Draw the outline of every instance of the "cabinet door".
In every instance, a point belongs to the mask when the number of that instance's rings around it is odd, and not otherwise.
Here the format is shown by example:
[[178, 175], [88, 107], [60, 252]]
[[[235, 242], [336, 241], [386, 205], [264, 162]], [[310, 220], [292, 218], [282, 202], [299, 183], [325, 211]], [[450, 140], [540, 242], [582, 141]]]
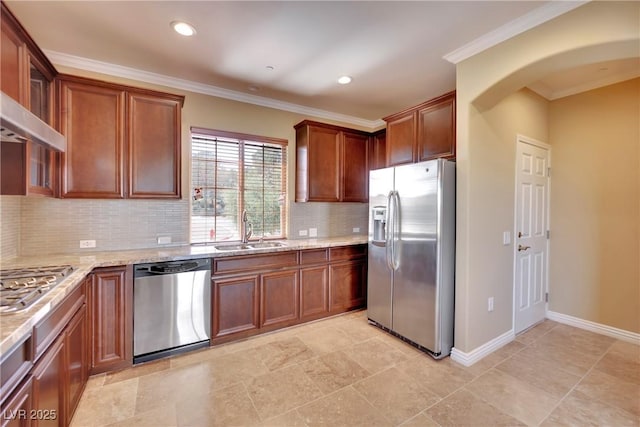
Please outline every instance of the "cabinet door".
[[32, 425], [37, 426], [64, 426], [66, 418], [65, 407], [66, 409], [66, 396], [67, 390], [66, 371], [65, 338], [63, 333], [51, 346], [43, 356], [36, 364], [33, 371], [33, 414], [38, 415], [32, 419]]
[[124, 198], [123, 158], [125, 143], [125, 91], [84, 82], [60, 80], [60, 115], [61, 133], [67, 137], [67, 150], [62, 156], [62, 174], [63, 178], [61, 196], [73, 198]]
[[3, 2], [2, 7], [2, 18], [0, 28], [1, 37], [0, 46], [1, 63], [0, 72], [0, 90], [5, 94], [24, 105], [26, 105], [26, 86], [25, 77], [27, 74], [25, 69], [26, 64], [24, 43], [15, 31], [13, 30], [10, 18], [6, 12], [5, 7]]
[[298, 275], [298, 270], [285, 271], [262, 274], [260, 280], [261, 287], [260, 292], [260, 310], [261, 316], [260, 327], [276, 325], [284, 326], [294, 323], [299, 317]]
[[413, 111], [404, 115], [394, 118], [387, 122], [386, 151], [386, 164], [388, 167], [414, 162], [414, 150], [416, 138], [416, 115]]
[[440, 157], [451, 158], [455, 158], [455, 150], [456, 146], [455, 133], [455, 95], [449, 95], [433, 104], [419, 110], [418, 145], [418, 161], [424, 161]]
[[212, 329], [213, 338], [221, 337], [227, 335], [244, 331], [254, 330], [259, 328], [259, 302], [258, 275], [250, 275], [241, 277], [213, 280]]
[[307, 159], [308, 161], [308, 201], [337, 202], [340, 198], [339, 171], [340, 165], [339, 161], [340, 149], [340, 135], [338, 130], [328, 128], [309, 126]]
[[321, 266], [300, 268], [300, 296], [301, 318], [304, 320], [309, 320], [313, 318], [319, 318], [329, 314], [328, 294], [329, 288], [329, 270], [326, 264]]
[[31, 423], [29, 415], [32, 408], [32, 380], [30, 376], [2, 405], [1, 411], [2, 415], [0, 425], [3, 427], [27, 427], [31, 426]]
[[364, 260], [356, 260], [349, 262], [330, 265], [330, 312], [337, 313], [356, 308], [364, 305], [366, 298], [366, 265]]
[[128, 139], [129, 143], [128, 160], [129, 185], [128, 196], [132, 198], [179, 198], [181, 193], [180, 183], [181, 135], [181, 103], [177, 100], [142, 94], [130, 93], [129, 98], [129, 130]]
[[68, 371], [68, 400], [66, 410], [67, 417], [66, 424], [69, 425], [73, 414], [79, 401], [85, 385], [88, 379], [89, 366], [87, 354], [88, 341], [87, 314], [86, 305], [83, 305], [68, 324], [66, 334], [67, 363]]
[[91, 311], [91, 372], [93, 374], [126, 367], [132, 365], [132, 326], [132, 301], [133, 297], [132, 286], [132, 271], [128, 268], [115, 268], [94, 270], [91, 290], [89, 298]]
[[386, 130], [378, 132], [370, 137], [369, 142], [369, 170], [373, 170], [387, 167], [386, 166]]
[[368, 198], [368, 137], [362, 134], [346, 132], [343, 132], [341, 157], [342, 161], [341, 170], [341, 201], [350, 202], [366, 202]]

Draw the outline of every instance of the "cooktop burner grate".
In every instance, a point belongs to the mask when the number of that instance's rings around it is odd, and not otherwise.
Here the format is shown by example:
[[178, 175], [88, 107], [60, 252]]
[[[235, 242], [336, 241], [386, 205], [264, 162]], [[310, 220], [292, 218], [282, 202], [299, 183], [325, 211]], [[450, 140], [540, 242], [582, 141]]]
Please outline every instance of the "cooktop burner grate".
[[73, 271], [72, 267], [68, 265], [61, 266], [50, 266], [34, 268], [28, 268], [0, 270], [0, 313], [13, 313], [26, 309], [37, 301], [62, 280], [62, 279]]

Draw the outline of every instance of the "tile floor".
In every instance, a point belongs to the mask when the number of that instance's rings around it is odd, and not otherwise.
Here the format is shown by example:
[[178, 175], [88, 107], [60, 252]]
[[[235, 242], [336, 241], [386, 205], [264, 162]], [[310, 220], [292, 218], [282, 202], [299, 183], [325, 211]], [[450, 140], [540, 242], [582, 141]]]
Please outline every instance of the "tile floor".
[[513, 426], [517, 425], [640, 426], [640, 347], [610, 338], [550, 321], [546, 321], [518, 336], [516, 340], [468, 368], [447, 359], [436, 361], [397, 339], [367, 324], [365, 311], [359, 311], [243, 341], [149, 363], [119, 372], [92, 377], [78, 407], [72, 426], [393, 426]]

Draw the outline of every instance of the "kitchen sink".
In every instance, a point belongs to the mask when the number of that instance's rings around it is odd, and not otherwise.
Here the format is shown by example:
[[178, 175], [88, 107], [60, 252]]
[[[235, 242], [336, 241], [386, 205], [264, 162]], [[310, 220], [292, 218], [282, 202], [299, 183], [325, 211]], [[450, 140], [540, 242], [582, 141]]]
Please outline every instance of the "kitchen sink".
[[227, 244], [223, 245], [219, 245], [213, 247], [218, 250], [223, 251], [230, 251], [243, 250], [252, 249], [251, 247], [245, 244]]
[[235, 244], [227, 244], [213, 246], [218, 250], [223, 251], [230, 251], [247, 250], [254, 249], [277, 248], [287, 246], [281, 242], [256, 242], [245, 244], [241, 243]]
[[256, 243], [251, 243], [248, 245], [252, 248], [258, 249], [263, 248], [274, 248], [287, 246], [280, 242], [258, 242]]

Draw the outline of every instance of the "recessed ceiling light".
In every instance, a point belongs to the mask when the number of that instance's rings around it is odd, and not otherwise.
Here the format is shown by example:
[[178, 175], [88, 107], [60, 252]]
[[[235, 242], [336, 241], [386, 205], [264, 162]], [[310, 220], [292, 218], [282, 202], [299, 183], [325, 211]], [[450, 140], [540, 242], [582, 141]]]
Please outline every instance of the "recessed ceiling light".
[[345, 75], [338, 78], [338, 83], [343, 85], [348, 84], [352, 81], [352, 78], [349, 76]]
[[185, 22], [179, 21], [175, 21], [171, 22], [171, 27], [178, 33], [184, 36], [191, 36], [195, 34], [196, 32], [195, 28], [191, 25]]

